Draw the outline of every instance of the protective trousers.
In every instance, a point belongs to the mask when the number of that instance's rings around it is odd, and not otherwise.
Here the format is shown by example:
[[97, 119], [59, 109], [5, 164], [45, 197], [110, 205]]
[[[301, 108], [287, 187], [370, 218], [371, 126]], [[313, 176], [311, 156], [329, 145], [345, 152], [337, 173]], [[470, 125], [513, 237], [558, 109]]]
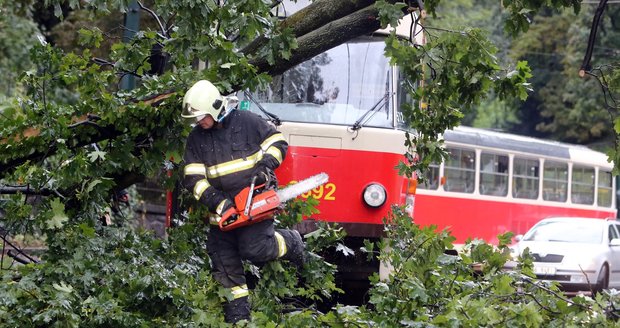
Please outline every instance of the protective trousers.
[[226, 322], [233, 323], [245, 319], [250, 320], [250, 305], [248, 301], [249, 292], [246, 282], [242, 260], [247, 260], [256, 265], [261, 265], [269, 261], [279, 258], [290, 261], [298, 267], [303, 265], [305, 248], [302, 238], [297, 230], [279, 229], [274, 229], [273, 220], [267, 220], [226, 232], [213, 225], [210, 227], [207, 244], [208, 250], [212, 265], [212, 272], [214, 279], [230, 290], [234, 299], [225, 303], [223, 307]]

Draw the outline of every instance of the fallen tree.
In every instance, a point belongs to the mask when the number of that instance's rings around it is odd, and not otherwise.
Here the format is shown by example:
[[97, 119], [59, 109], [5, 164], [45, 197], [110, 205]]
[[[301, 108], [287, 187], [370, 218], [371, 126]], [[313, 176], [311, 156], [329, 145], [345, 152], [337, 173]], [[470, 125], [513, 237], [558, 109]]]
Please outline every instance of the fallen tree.
[[[268, 40], [261, 36], [238, 52], [251, 58], [248, 63], [256, 74], [267, 73], [273, 76], [322, 52], [357, 36], [370, 33], [379, 28], [378, 10], [372, 5], [372, 1], [345, 1], [341, 2], [317, 1], [304, 9], [276, 24], [274, 28], [285, 29], [292, 26], [292, 37], [298, 45], [285, 60], [269, 60], [257, 54], [259, 50], [268, 46]], [[0, 160], [0, 178], [26, 162], [39, 161], [55, 154], [58, 149], [55, 141], [47, 139], [42, 141], [32, 140], [39, 138], [46, 139], [41, 134], [42, 127], [36, 127], [36, 124], [24, 124], [13, 128], [12, 131], [2, 136], [0, 147], [5, 147], [7, 156]], [[67, 126], [68, 129], [76, 129], [81, 124], [91, 129], [91, 133], [71, 133], [68, 142], [73, 149], [115, 138], [126, 133], [101, 119], [98, 109], [96, 108], [87, 115], [70, 119], [75, 122]], [[184, 89], [176, 87], [172, 90], [167, 90], [162, 93], [149, 94], [141, 99], [127, 99], [121, 96], [117, 101], [127, 102], [123, 105], [130, 111], [132, 105], [139, 104], [157, 107], [168, 98], [175, 96]], [[164, 40], [149, 40], [157, 44], [171, 41], [168, 32], [173, 26], [166, 27], [162, 25], [160, 35]], [[229, 87], [226, 91], [233, 92], [246, 86], [240, 83]], [[105, 63], [102, 68], [113, 63], [95, 58], [91, 61], [97, 64]], [[155, 17], [158, 22], [162, 20], [154, 11], [142, 6], [142, 8]], [[148, 116], [143, 119], [131, 117], [138, 124], [147, 124]], [[15, 151], [15, 144], [20, 144], [27, 149], [23, 152]], [[132, 71], [123, 70], [141, 78], [151, 78], [130, 72], [141, 70], [138, 68]], [[137, 138], [153, 137], [146, 134]], [[118, 96], [111, 92], [110, 96]], [[142, 63], [147, 62], [144, 57]]]
[[[78, 96], [102, 98], [109, 103], [95, 106], [91, 103], [81, 107], [77, 104], [69, 106], [74, 113], [87, 112], [101, 118], [100, 122], [89, 122], [95, 130], [86, 134], [63, 131], [73, 149], [113, 138], [128, 132], [117, 129], [115, 120], [124, 121], [131, 120], [140, 125], [146, 125], [148, 117], [110, 117], [110, 110], [129, 114], [134, 106], [154, 104], [158, 106], [163, 103], [167, 105], [177, 101], [176, 97], [167, 102], [163, 100], [183, 90], [192, 79], [185, 77], [187, 66], [194, 58], [208, 58], [209, 69], [202, 73], [189, 73], [220, 81], [219, 85], [228, 92], [255, 86], [263, 82], [267, 75], [275, 75], [324, 51], [357, 36], [368, 34], [389, 23], [395, 24], [395, 19], [413, 10], [419, 10], [420, 5], [416, 2], [408, 6], [388, 7], [388, 3], [396, 1], [381, 2], [384, 6], [375, 6], [375, 2], [366, 0], [333, 2], [320, 0], [281, 21], [275, 18], [268, 22], [249, 26], [245, 31], [234, 24], [218, 19], [223, 15], [238, 9], [234, 4], [221, 6], [208, 6], [203, 17], [196, 17], [191, 5], [162, 4], [158, 12], [176, 12], [176, 15], [163, 16], [141, 4], [140, 8], [158, 23], [159, 31], [151, 31], [139, 35], [131, 46], [118, 46], [115, 61], [99, 60], [87, 57], [88, 52], [80, 58], [81, 68], [71, 67], [78, 76], [80, 69], [96, 70], [97, 64], [107, 80], [114, 74], [131, 75], [142, 79], [143, 85], [133, 92], [118, 92], [104, 83], [100, 93], [82, 92], [84, 88], [66, 83], [58, 87], [76, 91]], [[37, 127], [37, 122], [46, 120], [38, 115], [27, 120], [7, 121], [9, 128], [3, 131], [1, 145], [6, 156], [0, 162], [2, 177], [27, 161], [37, 161], [57, 153], [56, 141], [38, 133], [42, 127]], [[149, 71], [152, 61], [148, 60], [154, 45], [163, 45], [166, 54], [185, 53], [191, 50], [190, 57], [168, 63], [169, 66], [181, 67], [179, 75], [168, 71], [155, 79], [147, 74], [137, 73]], [[212, 44], [215, 39], [226, 51], [213, 57], [216, 47], [202, 53], [191, 42]], [[83, 31], [84, 37], [96, 47], [101, 41], [104, 34], [96, 29], [92, 31]], [[221, 33], [192, 39], [189, 32], [198, 34], [214, 27]], [[33, 92], [45, 100], [45, 84], [55, 79], [38, 84], [43, 87]], [[436, 2], [429, 2], [428, 8], [432, 14], [436, 7]], [[381, 23], [379, 9], [383, 10], [383, 16], [392, 18]], [[183, 80], [165, 82], [168, 78], [184, 76]], [[416, 70], [411, 78], [420, 79], [421, 70]], [[264, 15], [269, 8], [265, 7], [256, 11]], [[45, 109], [45, 115], [53, 119], [54, 114]], [[447, 106], [438, 102], [435, 106], [440, 109]], [[204, 22], [200, 24], [192, 24], [192, 20]], [[410, 61], [423, 58], [419, 54]], [[515, 29], [522, 28], [519, 24], [514, 24]], [[58, 128], [72, 129], [70, 125]], [[232, 79], [220, 77], [233, 75]], [[161, 122], [168, 126], [173, 122]], [[64, 72], [53, 72], [63, 76]], [[74, 75], [68, 80], [79, 78]], [[126, 57], [134, 57], [132, 62]], [[171, 33], [175, 29], [181, 32]]]
[[[104, 229], [97, 223], [108, 209], [111, 194], [147, 177], [157, 176], [163, 187], [169, 187], [177, 177], [160, 174], [179, 160], [188, 127], [180, 118], [180, 99], [185, 89], [199, 78], [214, 81], [223, 92], [255, 88], [286, 69], [347, 40], [370, 33], [422, 8], [418, 1], [403, 5], [392, 1], [341, 1], [321, 0], [283, 20], [270, 14], [273, 5], [260, 1], [187, 1], [138, 2], [141, 11], [155, 22], [137, 32], [129, 42], [112, 42], [108, 58], [94, 58], [92, 49], [100, 47], [110, 34], [95, 27], [80, 30], [81, 48], [69, 53], [43, 41], [31, 51], [37, 66], [23, 75], [25, 93], [4, 107], [0, 124], [0, 192], [4, 192], [2, 225], [13, 234], [35, 232], [45, 234], [49, 248], [42, 264], [24, 267], [3, 277], [0, 317], [15, 326], [150, 326], [219, 325], [219, 302], [224, 296], [210, 280], [198, 213], [164, 242], [124, 227]], [[507, 255], [504, 248], [498, 253], [489, 246], [472, 247], [473, 258], [442, 256], [452, 239], [395, 220], [392, 249], [393, 263], [403, 263], [391, 285], [376, 281], [371, 297], [372, 308], [341, 307], [323, 314], [312, 304], [286, 308], [292, 315], [284, 315], [282, 300], [292, 296], [316, 301], [338, 290], [333, 285], [333, 268], [317, 259], [303, 276], [308, 284], [298, 289], [296, 276], [276, 262], [263, 271], [277, 285], [258, 288], [255, 323], [266, 325], [410, 325], [423, 324], [448, 325], [526, 325], [599, 323], [617, 314], [590, 299], [569, 301], [552, 297], [558, 289], [535, 283], [526, 267], [519, 278], [497, 274]], [[424, 79], [424, 87], [410, 90], [412, 98], [431, 105], [408, 108], [405, 118], [418, 133], [408, 140], [419, 159], [416, 166], [403, 168], [405, 173], [420, 170], [442, 155], [437, 134], [458, 124], [463, 112], [476, 104], [490, 89], [505, 97], [526, 97], [529, 70], [522, 62], [511, 68], [501, 68], [494, 55], [494, 47], [478, 30], [448, 31], [427, 28], [428, 44], [417, 47], [395, 37], [386, 39], [386, 54], [401, 67], [411, 85]], [[514, 32], [524, 31], [529, 23], [527, 12], [539, 10], [546, 1], [503, 2], [511, 16], [509, 27]], [[123, 1], [68, 2], [75, 9], [104, 15], [108, 9], [127, 10]], [[485, 275], [474, 281], [468, 264], [487, 260]], [[119, 88], [119, 78], [131, 76], [140, 82], [131, 91]], [[340, 235], [326, 227], [319, 236], [333, 242]], [[425, 1], [425, 9], [433, 16], [440, 1]], [[579, 6], [579, 0], [554, 1], [555, 6]], [[28, 201], [32, 194], [46, 195], [45, 199], [35, 203]], [[311, 238], [310, 244], [326, 245]], [[368, 244], [369, 254], [376, 254]]]

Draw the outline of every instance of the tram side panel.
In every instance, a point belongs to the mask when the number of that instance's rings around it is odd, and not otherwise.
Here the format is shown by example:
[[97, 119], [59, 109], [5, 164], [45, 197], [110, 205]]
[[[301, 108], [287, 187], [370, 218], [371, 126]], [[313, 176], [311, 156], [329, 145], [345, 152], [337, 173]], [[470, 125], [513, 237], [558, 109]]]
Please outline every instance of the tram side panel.
[[[377, 151], [379, 144], [384, 143], [383, 149], [390, 149], [385, 144], [386, 140], [379, 137], [372, 142], [378, 144], [369, 148], [364, 140], [345, 140], [352, 138], [343, 126], [342, 130], [343, 136], [337, 137], [333, 134], [327, 138], [324, 132], [311, 132], [310, 127], [304, 132], [305, 142], [294, 134], [287, 133], [285, 127], [283, 131], [289, 140], [289, 153], [277, 172], [281, 184], [295, 182], [323, 171], [329, 175], [329, 182], [322, 186], [304, 194], [302, 198], [313, 197], [320, 201], [317, 209], [321, 212], [310, 219], [340, 223], [351, 237], [379, 237], [383, 229], [383, 222], [393, 204], [402, 204], [404, 198], [402, 193], [404, 177], [400, 176], [395, 168], [404, 157], [402, 152]], [[364, 188], [373, 183], [382, 186], [386, 192], [386, 199], [384, 205], [374, 208], [366, 204], [363, 199]], [[321, 145], [326, 139], [330, 145]], [[373, 130], [366, 133], [373, 134]]]
[[492, 200], [487, 197], [460, 197], [456, 195], [439, 192], [426, 193], [422, 192], [416, 196], [416, 205], [414, 209], [414, 221], [421, 225], [437, 225], [438, 230], [449, 229], [451, 233], [456, 239], [455, 243], [462, 244], [469, 239], [479, 238], [494, 244], [498, 243], [497, 235], [511, 231], [516, 235], [523, 234], [541, 219], [552, 216], [576, 216], [600, 218], [605, 218], [615, 215], [612, 211], [602, 208], [596, 208], [588, 209], [561, 203], [555, 204], [544, 203], [540, 201], [530, 203], [504, 200]]

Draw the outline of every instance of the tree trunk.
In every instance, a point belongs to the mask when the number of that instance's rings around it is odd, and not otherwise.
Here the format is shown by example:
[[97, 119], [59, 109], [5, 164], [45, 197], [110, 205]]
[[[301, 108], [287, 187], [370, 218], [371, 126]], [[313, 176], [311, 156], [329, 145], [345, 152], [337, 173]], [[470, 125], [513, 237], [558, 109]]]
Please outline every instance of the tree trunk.
[[288, 60], [281, 59], [272, 65], [269, 64], [265, 58], [258, 58], [250, 61], [250, 63], [256, 66], [259, 72], [266, 72], [272, 75], [280, 74], [288, 69], [325, 51], [356, 37], [374, 32], [380, 27], [380, 23], [377, 17], [378, 13], [374, 6], [368, 6], [349, 15], [328, 23], [317, 29], [305, 34], [297, 39], [298, 43], [298, 48], [292, 52], [292, 57]]
[[[337, 1], [329, 0], [318, 0], [288, 17], [281, 22], [281, 28], [291, 28], [294, 35], [298, 38], [319, 28], [329, 22], [339, 19], [374, 3], [374, 0], [341, 0]], [[261, 36], [240, 51], [248, 56], [253, 54], [266, 43], [267, 39], [263, 36]]]

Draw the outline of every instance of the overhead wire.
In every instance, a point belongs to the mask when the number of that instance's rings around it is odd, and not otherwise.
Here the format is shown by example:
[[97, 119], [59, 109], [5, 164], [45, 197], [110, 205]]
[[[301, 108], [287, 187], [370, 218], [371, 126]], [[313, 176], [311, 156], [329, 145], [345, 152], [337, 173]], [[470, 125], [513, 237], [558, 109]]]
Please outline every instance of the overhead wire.
[[[591, 68], [591, 59], [595, 45], [594, 45], [598, 28], [603, 14], [608, 3], [620, 3], [620, 0], [600, 0], [592, 21], [590, 33], [588, 40], [586, 52], [581, 66], [579, 72], [580, 77], [585, 77], [586, 75], [594, 77], [601, 87], [606, 108], [613, 120], [615, 113], [611, 111], [617, 111], [620, 109], [619, 102], [611, 91], [602, 66], [595, 68]], [[582, 3], [596, 3], [596, 1], [588, 0]], [[596, 70], [599, 74], [595, 73]]]

